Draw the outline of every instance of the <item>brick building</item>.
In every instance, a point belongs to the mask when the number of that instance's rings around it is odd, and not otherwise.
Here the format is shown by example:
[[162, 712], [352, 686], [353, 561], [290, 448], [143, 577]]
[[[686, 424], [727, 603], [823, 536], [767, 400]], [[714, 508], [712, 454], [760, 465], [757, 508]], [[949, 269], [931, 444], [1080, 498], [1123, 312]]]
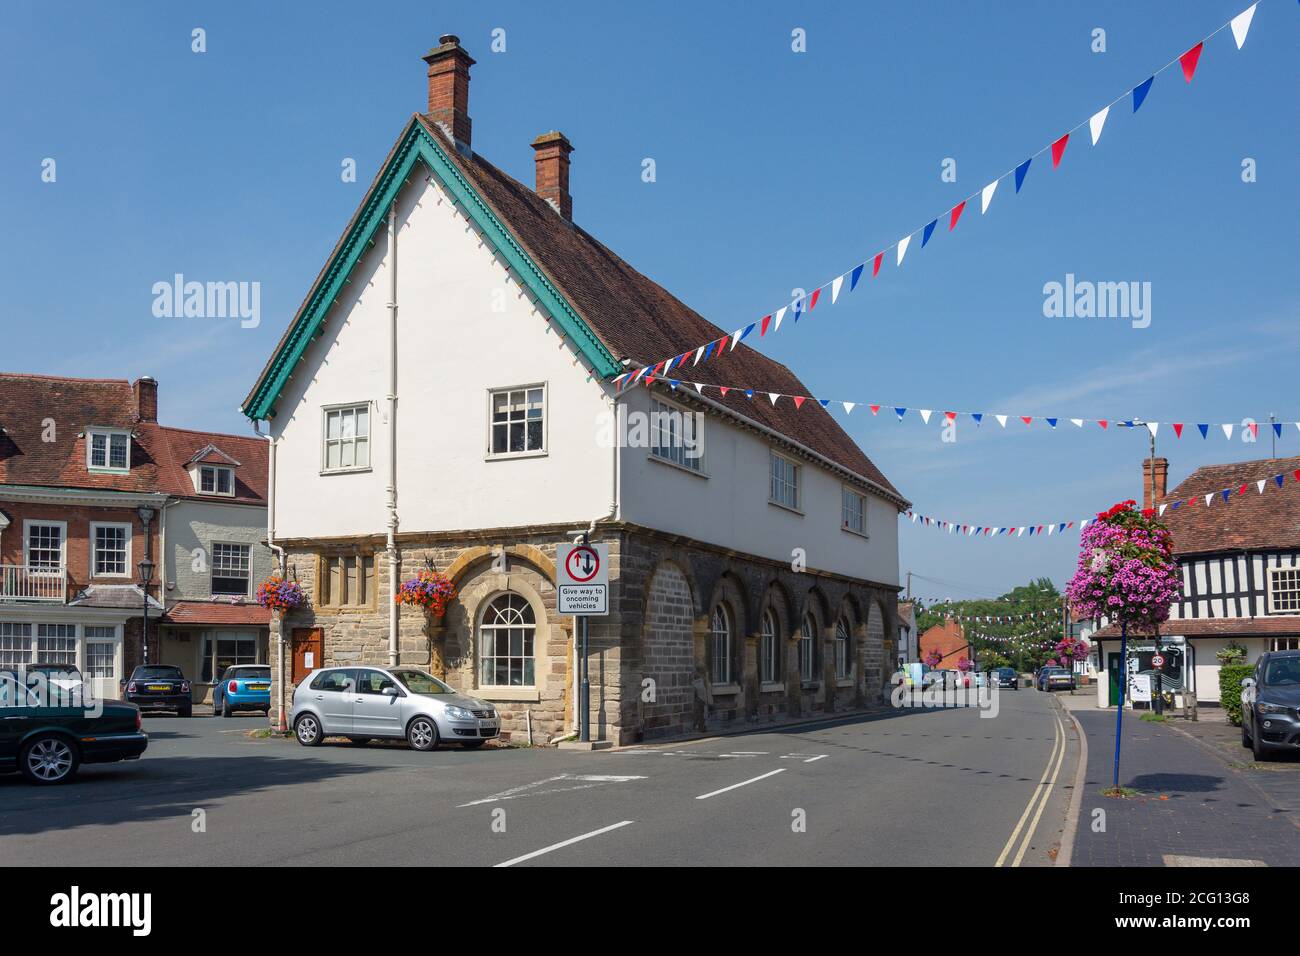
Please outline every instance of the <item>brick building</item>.
[[934, 669], [956, 669], [958, 661], [964, 658], [970, 659], [972, 653], [963, 629], [959, 622], [952, 618], [946, 618], [943, 623], [928, 628], [919, 638], [920, 656], [923, 662], [931, 652], [938, 652], [941, 656], [940, 661], [934, 665]]

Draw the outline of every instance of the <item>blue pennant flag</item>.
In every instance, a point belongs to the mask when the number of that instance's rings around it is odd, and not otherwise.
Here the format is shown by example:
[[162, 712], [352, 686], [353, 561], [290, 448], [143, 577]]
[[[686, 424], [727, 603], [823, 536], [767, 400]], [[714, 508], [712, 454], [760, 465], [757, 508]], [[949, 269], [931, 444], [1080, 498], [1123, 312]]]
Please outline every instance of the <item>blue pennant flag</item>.
[[1154, 75], [1133, 89], [1133, 112], [1136, 113], [1144, 101], [1152, 86], [1154, 79]]
[[1224, 489], [1220, 492], [1225, 502], [1229, 501], [1232, 491], [1231, 489]]
[[1065, 529], [1066, 523], [1063, 522], [1058, 525], [1058, 534], [1062, 533]]
[[1283, 487], [1284, 481], [1284, 474], [1279, 474], [1273, 477], [1278, 487]]
[[757, 324], [756, 322], [751, 322], [740, 334], [738, 341], [743, 341], [753, 330]]
[[978, 428], [982, 421], [983, 413], [970, 413]]
[[852, 273], [850, 283], [850, 291], [854, 290], [863, 272], [866, 263], [857, 266]]
[[703, 361], [708, 361], [716, 346], [717, 342], [715, 341], [709, 343], [707, 346], [703, 356]]
[[1032, 161], [1032, 156], [1015, 169], [1015, 187], [1017, 194], [1021, 189], [1022, 184]]
[[1050, 427], [1056, 428], [1058, 420], [1057, 418], [1045, 418]]
[[670, 379], [669, 381], [671, 389], [676, 390], [680, 384], [680, 380]]
[[1272, 426], [1276, 437], [1282, 437], [1282, 423], [1273, 423]]
[[922, 248], [927, 244], [931, 237], [937, 224], [937, 218], [932, 220], [925, 226], [923, 231]]
[[1208, 436], [1208, 427], [1209, 427], [1207, 423], [1201, 423], [1197, 425], [1197, 426], [1202, 435], [1203, 439], [1206, 439]]
[[827, 408], [831, 400], [818, 400], [819, 403], [823, 408]]
[[908, 409], [904, 407], [895, 407], [894, 409], [897, 415], [899, 420], [902, 421], [903, 417]]
[[754, 391], [751, 389], [746, 389], [745, 392], [747, 398], [752, 399], [754, 395]]
[[1134, 428], [1135, 426], [1133, 420], [1127, 420], [1123, 422], [1123, 426], [1129, 428]]
[[1175, 510], [1179, 508], [1183, 504], [1183, 500], [1178, 500], [1171, 505], [1169, 510]]

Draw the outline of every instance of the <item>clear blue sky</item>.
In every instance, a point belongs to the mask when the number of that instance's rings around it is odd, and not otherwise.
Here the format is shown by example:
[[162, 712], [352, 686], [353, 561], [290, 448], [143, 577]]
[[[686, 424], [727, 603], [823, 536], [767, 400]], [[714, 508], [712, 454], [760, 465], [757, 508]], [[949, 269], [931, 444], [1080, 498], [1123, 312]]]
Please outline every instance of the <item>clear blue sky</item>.
[[[237, 407], [408, 116], [425, 105], [424, 53], [442, 32], [456, 32], [476, 59], [471, 96], [475, 148], [524, 182], [532, 181], [531, 138], [554, 127], [572, 139], [575, 219], [633, 263], [728, 331], [752, 320], [917, 227], [1070, 128], [1244, 8], [1247, 0], [977, 4], [955, 1], [906, 3], [599, 4], [479, 3], [7, 3], [0, 15], [0, 193], [1, 369], [158, 380], [167, 423], [245, 432]], [[1242, 52], [1225, 30], [1207, 46], [1190, 88], [1176, 69], [1161, 75], [1140, 113], [1118, 103], [1096, 148], [1076, 133], [1057, 172], [1037, 159], [1020, 197], [1004, 181], [986, 217], [970, 206], [956, 232], [912, 247], [904, 267], [761, 345], [823, 396], [915, 406], [1090, 417], [1239, 421], [1244, 417], [1299, 419], [1295, 217], [1297, 210], [1296, 54], [1300, 11], [1290, 0], [1262, 0]], [[938, 429], [855, 411], [845, 426], [920, 511], [961, 521], [1007, 524], [1082, 517], [1139, 492], [1145, 434], [960, 427], [956, 444], [941, 444]], [[921, 596], [960, 598], [1000, 592], [1042, 573], [1063, 584], [1073, 567], [1077, 539], [967, 540], [904, 525], [901, 558]], [[151, 286], [179, 272], [193, 279], [260, 281], [262, 326], [250, 330], [228, 320], [154, 318]], [[1150, 281], [1152, 324], [1043, 317], [1043, 284], [1070, 274], [1097, 281]], [[1268, 457], [1268, 444], [1165, 437], [1174, 482], [1202, 463]], [[357, 159], [358, 183], [339, 181], [344, 157]], [[1300, 432], [1291, 429], [1277, 453], [1300, 454]], [[208, 53], [191, 53], [192, 28], [206, 29]], [[1107, 30], [1107, 53], [1090, 52], [1092, 28]], [[957, 183], [941, 182], [940, 162], [957, 159]], [[1244, 157], [1257, 160], [1258, 182], [1240, 181]], [[792, 29], [807, 30], [807, 53], [791, 52]], [[57, 183], [40, 182], [45, 157], [57, 160]], [[643, 158], [656, 160], [657, 183], [641, 181]], [[492, 29], [505, 29], [506, 52], [490, 52]]]

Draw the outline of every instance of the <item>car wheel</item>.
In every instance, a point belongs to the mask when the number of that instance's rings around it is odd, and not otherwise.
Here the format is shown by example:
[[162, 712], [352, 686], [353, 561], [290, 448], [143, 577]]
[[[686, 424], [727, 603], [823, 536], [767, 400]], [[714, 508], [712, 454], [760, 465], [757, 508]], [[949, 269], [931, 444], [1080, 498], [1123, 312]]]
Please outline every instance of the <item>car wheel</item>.
[[20, 770], [30, 782], [43, 785], [65, 782], [75, 774], [80, 761], [76, 747], [66, 739], [57, 735], [47, 735], [38, 737], [26, 744], [20, 757]]
[[437, 726], [433, 720], [426, 716], [416, 716], [408, 726], [406, 735], [409, 745], [414, 749], [420, 751], [431, 751], [437, 748], [439, 741]]
[[177, 717], [188, 718], [192, 717], [192, 705], [184, 706], [178, 709], [177, 713]]
[[1252, 753], [1253, 757], [1256, 762], [1263, 762], [1270, 759], [1270, 755], [1262, 740], [1262, 736], [1257, 727], [1252, 735], [1251, 744]]
[[224, 695], [221, 704], [221, 716], [224, 718], [229, 718], [233, 715], [233, 711], [230, 705], [229, 698]]
[[477, 739], [479, 740], [464, 741], [462, 744], [463, 748], [469, 750], [477, 749], [483, 746], [487, 741], [483, 739]]
[[321, 725], [315, 714], [307, 713], [301, 715], [295, 720], [294, 727], [295, 736], [300, 744], [304, 746], [317, 746], [323, 741], [323, 734]]

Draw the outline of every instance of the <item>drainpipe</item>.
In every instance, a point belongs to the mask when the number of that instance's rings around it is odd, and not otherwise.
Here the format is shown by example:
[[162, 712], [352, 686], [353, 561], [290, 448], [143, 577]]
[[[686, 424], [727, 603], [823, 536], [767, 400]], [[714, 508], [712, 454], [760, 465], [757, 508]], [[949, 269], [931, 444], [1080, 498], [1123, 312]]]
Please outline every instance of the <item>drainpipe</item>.
[[387, 552], [389, 567], [389, 666], [397, 666], [399, 654], [399, 606], [396, 601], [398, 586], [398, 555], [395, 535], [398, 527], [397, 502], [397, 435], [396, 426], [397, 404], [397, 279], [396, 202], [389, 209], [387, 255], [390, 292], [388, 308], [390, 314], [389, 333], [389, 358], [388, 423], [389, 453], [387, 495]]
[[[271, 434], [262, 435], [258, 421], [253, 420], [253, 431], [268, 442], [267, 538], [268, 549], [278, 556], [278, 569], [281, 576], [286, 574], [286, 557], [284, 549], [274, 543], [275, 529], [276, 467], [276, 440]], [[285, 705], [285, 665], [283, 623], [282, 621], [280, 638], [277, 642], [277, 682], [279, 690], [278, 724], [276, 729], [281, 733], [287, 733], [287, 715]]]

